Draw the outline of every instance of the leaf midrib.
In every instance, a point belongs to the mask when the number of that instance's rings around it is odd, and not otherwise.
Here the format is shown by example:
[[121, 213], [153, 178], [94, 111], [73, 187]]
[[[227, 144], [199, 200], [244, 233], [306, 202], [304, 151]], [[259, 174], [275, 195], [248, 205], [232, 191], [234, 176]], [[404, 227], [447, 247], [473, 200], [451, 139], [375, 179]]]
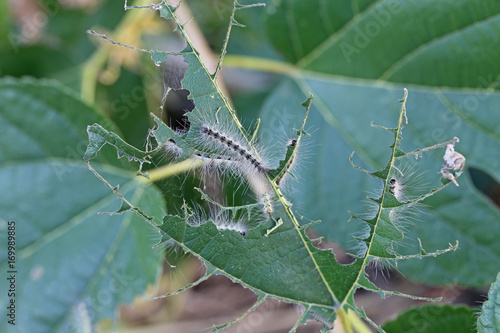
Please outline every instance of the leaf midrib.
[[[241, 132], [244, 138], [253, 150], [253, 146], [248, 139], [242, 126], [238, 118], [220, 89], [216, 83], [214, 76], [212, 76], [201, 59], [198, 53], [194, 52], [194, 54], [203, 70], [204, 70], [210, 79], [211, 83], [214, 87], [216, 92], [221, 98], [236, 125]], [[296, 230], [301, 238], [303, 245], [306, 249], [320, 276], [324, 284], [329, 291], [333, 300], [336, 300], [336, 296], [332, 291], [330, 286], [318, 264], [315, 258], [308, 247], [305, 238], [306, 236], [301, 234], [294, 216], [293, 213], [289, 212], [285, 204], [284, 206], [289, 214], [290, 222], [291, 220]], [[190, 47], [195, 48], [185, 31], [183, 25], [179, 21], [174, 12], [168, 5], [166, 7], [181, 33]], [[273, 189], [274, 193], [279, 194], [277, 189], [267, 175], [266, 177]], [[225, 50], [222, 50], [221, 54], [225, 54]], [[195, 253], [190, 251], [188, 252]]]
[[[245, 287], [259, 292], [267, 296], [264, 297], [272, 297], [286, 302], [295, 303], [300, 303], [300, 304], [316, 306], [329, 309], [334, 309], [334, 307], [323, 304], [316, 303], [306, 302], [299, 300], [293, 299], [279, 295], [271, 294], [256, 287], [240, 279], [229, 273], [222, 268], [215, 266], [216, 271], [210, 275], [216, 275], [218, 271], [223, 275], [240, 284]], [[183, 247], [185, 251], [191, 253], [203, 262], [207, 262], [211, 265], [213, 265], [209, 260], [201, 255], [201, 254], [194, 251], [184, 243], [184, 241], [181, 242], [173, 240]], [[315, 266], [316, 271], [317, 270], [317, 266]]]

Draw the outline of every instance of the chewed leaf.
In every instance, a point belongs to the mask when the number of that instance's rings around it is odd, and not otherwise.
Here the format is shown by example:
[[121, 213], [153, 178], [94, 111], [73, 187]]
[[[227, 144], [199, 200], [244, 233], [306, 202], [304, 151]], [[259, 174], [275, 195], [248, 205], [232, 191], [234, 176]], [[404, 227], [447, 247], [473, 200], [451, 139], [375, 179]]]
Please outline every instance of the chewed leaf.
[[[141, 209], [130, 204], [117, 187], [113, 187], [91, 167], [92, 171], [122, 199], [123, 205], [149, 223], [162, 236], [158, 246], [167, 246], [173, 243], [202, 260], [207, 268], [207, 275], [222, 274], [250, 289], [259, 297], [249, 312], [269, 297], [300, 305], [305, 311], [292, 330], [309, 318], [323, 323], [323, 331], [331, 329], [335, 319], [348, 320], [349, 314], [363, 317], [380, 330], [354, 302], [354, 292], [361, 287], [383, 295], [396, 295], [420, 299], [435, 300], [380, 290], [367, 279], [365, 269], [370, 262], [381, 260], [395, 260], [411, 258], [398, 255], [396, 245], [404, 239], [404, 228], [395, 221], [395, 217], [449, 184], [443, 184], [437, 189], [414, 196], [401, 193], [406, 184], [395, 176], [399, 169], [397, 161], [412, 154], [400, 150], [403, 122], [407, 123], [406, 112], [407, 91], [405, 90], [397, 128], [378, 127], [393, 133], [394, 140], [391, 146], [391, 155], [384, 169], [374, 172], [362, 170], [384, 182], [382, 192], [370, 199], [377, 208], [375, 213], [368, 217], [352, 216], [365, 222], [369, 231], [358, 238], [363, 249], [348, 266], [338, 263], [330, 249], [321, 249], [316, 246], [320, 239], [310, 239], [305, 231], [314, 223], [299, 223], [292, 206], [279, 187], [285, 177], [290, 174], [301, 140], [306, 133], [305, 127], [312, 101], [312, 95], [303, 104], [306, 114], [278, 167], [274, 169], [257, 140], [257, 128], [250, 134], [242, 125], [215, 81], [218, 71], [210, 75], [176, 15], [176, 7], [164, 3], [149, 7], [159, 10], [162, 17], [173, 20], [188, 44], [181, 54], [189, 66], [181, 82], [183, 88], [189, 90], [195, 109], [185, 114], [190, 124], [182, 133], [175, 132], [155, 116], [156, 127], [150, 131], [150, 139], [154, 139], [156, 146], [146, 153], [135, 149], [113, 134], [96, 125], [89, 132], [89, 159], [95, 156], [104, 144], [108, 143], [115, 147], [120, 155], [142, 164], [149, 162], [149, 154], [167, 149], [174, 157], [174, 162], [166, 168], [197, 160], [197, 167], [208, 167], [204, 161], [210, 161], [210, 168], [216, 163], [232, 170], [228, 177], [240, 177], [254, 193], [255, 201], [250, 200], [241, 206], [224, 205], [211, 197], [206, 190], [196, 189], [214, 211], [207, 214], [185, 204], [179, 214], [166, 214], [161, 222], [145, 214]], [[234, 12], [242, 7], [234, 0], [226, 39], [221, 54], [224, 55], [231, 28], [235, 23]], [[148, 51], [155, 62], [165, 61], [167, 53]], [[151, 181], [161, 179], [163, 170], [150, 171]], [[213, 328], [217, 331], [234, 323], [238, 318], [230, 323]], [[428, 254], [439, 254], [449, 249]]]
[[[228, 230], [221, 232], [211, 222], [195, 227], [189, 226], [185, 221], [174, 216], [166, 216], [160, 228], [162, 232], [172, 238], [186, 250], [194, 254], [204, 261], [211, 264], [233, 280], [277, 298], [289, 301], [319, 304], [333, 309], [334, 304], [328, 290], [322, 281], [320, 274], [315, 268], [313, 260], [306, 260], [309, 250], [306, 244], [301, 245], [300, 236], [294, 230], [292, 226], [283, 226], [279, 234], [273, 234], [268, 237], [263, 237], [265, 228], [252, 229], [245, 237]], [[267, 276], [266, 280], [261, 278]]]
[[140, 162], [140, 169], [141, 171], [143, 163], [150, 163], [146, 154], [127, 143], [114, 133], [108, 131], [98, 124], [88, 126], [87, 131], [89, 138], [89, 142], [84, 157], [87, 161], [94, 159], [105, 144], [109, 144], [117, 148], [118, 158], [126, 157], [130, 161]]
[[[387, 162], [385, 139], [389, 132], [367, 130], [371, 121], [391, 129], [397, 127], [391, 122], [396, 111], [393, 105], [405, 85], [412, 85], [401, 150], [406, 152], [417, 147], [427, 147], [459, 135], [462, 142], [455, 149], [466, 157], [471, 177], [455, 179], [461, 188], [448, 188], [429, 200], [419, 209], [421, 220], [408, 230], [407, 238], [421, 238], [427, 247], [437, 249], [456, 239], [460, 240], [460, 252], [436, 259], [402, 263], [397, 267], [405, 276], [431, 285], [456, 284], [478, 288], [483, 287], [495, 279], [500, 262], [495, 240], [500, 238], [499, 212], [497, 205], [478, 190], [474, 169], [479, 169], [490, 177], [490, 182], [498, 183], [500, 179], [500, 113], [490, 111], [498, 109], [500, 98], [497, 79], [500, 73], [500, 67], [487, 65], [478, 55], [489, 49], [491, 59], [500, 57], [500, 48], [490, 48], [492, 27], [500, 24], [500, 7], [497, 2], [471, 1], [466, 3], [439, 1], [431, 8], [423, 2], [411, 2], [416, 6], [390, 1], [352, 2], [309, 0], [270, 1], [265, 14], [266, 35], [282, 58], [269, 64], [265, 53], [228, 57], [228, 65], [283, 74], [267, 97], [259, 115], [262, 119], [263, 127], [276, 116], [276, 109], [287, 103], [299, 103], [301, 95], [313, 92], [315, 97], [308, 125], [320, 134], [311, 138], [315, 153], [311, 158], [314, 171], [302, 174], [304, 181], [296, 185], [290, 196], [300, 209], [311, 212], [310, 218], [325, 220], [315, 231], [347, 248], [355, 246], [349, 236], [357, 231], [357, 224], [341, 224], [336, 221], [349, 219], [344, 207], [357, 212], [362, 211], [365, 192], [372, 188], [362, 174], [350, 169], [345, 157], [355, 150], [356, 164], [368, 170], [381, 169]], [[433, 185], [442, 153], [435, 150], [417, 164], [426, 172], [425, 181]], [[418, 250], [418, 246], [409, 245], [400, 251], [409, 254]], [[457, 269], [475, 263], [484, 268], [480, 270]], [[443, 181], [452, 181], [453, 172], [448, 170]], [[332, 184], [340, 188], [360, 190], [330, 191]], [[461, 46], [470, 36], [475, 36], [465, 49]], [[374, 35], [368, 31], [374, 26], [378, 26]], [[471, 228], [471, 221], [482, 221]], [[431, 30], [428, 25], [431, 20], [434, 24]], [[396, 40], [405, 42], [395, 46]]]
[[[373, 217], [367, 219], [353, 214], [352, 216], [363, 221], [369, 225], [370, 229], [370, 234], [365, 238], [361, 239], [366, 245], [365, 260], [372, 257], [377, 258], [402, 258], [395, 252], [394, 245], [403, 240], [403, 231], [401, 226], [397, 221], [406, 209], [413, 207], [428, 197], [442, 190], [449, 182], [445, 183], [434, 189], [417, 196], [407, 196], [405, 193], [407, 180], [403, 180], [402, 176], [409, 176], [407, 170], [402, 171], [396, 165], [398, 160], [415, 154], [415, 152], [405, 153], [399, 148], [402, 137], [403, 119], [407, 122], [406, 113], [406, 101], [408, 96], [408, 92], [405, 88], [405, 94], [401, 101], [402, 105], [397, 128], [391, 129], [381, 126], [374, 126], [394, 133], [394, 142], [390, 147], [392, 151], [389, 161], [384, 169], [373, 172], [366, 171], [353, 165], [355, 167], [372, 176], [384, 180], [383, 189], [378, 198], [369, 198], [376, 204], [376, 211]], [[441, 147], [446, 145], [449, 152], [451, 144], [448, 142], [417, 150], [421, 152]], [[456, 139], [450, 140], [454, 142]]]
[[176, 161], [180, 161], [184, 160], [189, 157], [193, 156], [195, 149], [187, 143], [183, 136], [179, 133], [173, 130], [169, 127], [159, 118], [156, 115], [152, 114], [153, 118], [156, 123], [155, 128], [151, 129], [150, 132], [155, 139], [158, 147], [163, 147], [165, 150], [165, 144], [166, 146], [169, 142], [179, 149], [179, 153], [175, 154]]
[[292, 171], [297, 158], [298, 153], [302, 136], [307, 134], [305, 131], [305, 127], [306, 121], [308, 117], [310, 108], [312, 101], [312, 95], [310, 95], [308, 99], [302, 104], [306, 110], [306, 114], [303, 121], [302, 126], [297, 132], [297, 137], [290, 140], [287, 145], [287, 149], [286, 154], [284, 159], [280, 161], [278, 168], [269, 171], [269, 175], [276, 185], [279, 186], [283, 183], [284, 179], [289, 175], [293, 176]]
[[[409, 170], [398, 168], [396, 165], [400, 159], [414, 154], [416, 152], [405, 153], [399, 147], [402, 139], [403, 119], [406, 123], [406, 101], [409, 93], [405, 90], [404, 98], [400, 101], [402, 105], [397, 129], [391, 129], [381, 126], [374, 126], [381, 129], [387, 130], [394, 134], [394, 141], [391, 147], [391, 156], [385, 168], [374, 172], [370, 172], [357, 167], [353, 163], [354, 167], [370, 175], [383, 181], [382, 191], [377, 198], [368, 198], [375, 204], [375, 213], [368, 219], [352, 213], [351, 216], [364, 222], [369, 226], [369, 234], [357, 240], [363, 242], [361, 255], [364, 267], [372, 262], [386, 261], [416, 258], [421, 258], [425, 256], [435, 256], [457, 249], [451, 246], [447, 249], [434, 252], [430, 254], [425, 252], [420, 244], [421, 250], [418, 254], [406, 256], [398, 255], [396, 245], [404, 239], [404, 227], [400, 221], [402, 215], [406, 214], [406, 210], [410, 209], [426, 198], [440, 191], [451, 182], [447, 182], [432, 190], [428, 190], [420, 195], [412, 196], [405, 193], [407, 189], [407, 180], [400, 176], [414, 176]], [[431, 301], [436, 300], [401, 294], [396, 292], [389, 292], [381, 290], [371, 283], [363, 272], [357, 282], [357, 286], [369, 290], [379, 293], [382, 297], [393, 294], [406, 297]], [[420, 152], [445, 146], [451, 142], [446, 142], [432, 147], [420, 149]], [[358, 312], [360, 316], [368, 320], [363, 312]], [[356, 310], [353, 301], [348, 303]]]

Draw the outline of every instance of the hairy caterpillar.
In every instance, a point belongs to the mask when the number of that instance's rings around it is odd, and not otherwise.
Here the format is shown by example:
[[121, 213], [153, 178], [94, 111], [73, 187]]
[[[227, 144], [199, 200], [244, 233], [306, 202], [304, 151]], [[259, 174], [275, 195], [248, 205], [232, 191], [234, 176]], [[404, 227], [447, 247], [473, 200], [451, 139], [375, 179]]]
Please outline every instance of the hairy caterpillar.
[[247, 235], [249, 229], [245, 222], [241, 219], [235, 221], [228, 219], [220, 218], [220, 217], [213, 220], [212, 220], [218, 229], [219, 231], [228, 230], [232, 230], [238, 232], [240, 235], [245, 236]]
[[261, 158], [252, 151], [237, 138], [217, 129], [213, 126], [206, 124], [202, 124], [200, 128], [200, 133], [201, 135], [211, 147], [217, 150], [231, 154], [242, 163], [242, 167], [246, 175], [255, 172], [263, 174], [268, 170]]
[[240, 235], [245, 236], [249, 232], [248, 223], [242, 218], [232, 219], [228, 210], [222, 211], [214, 208], [210, 209], [210, 213], [207, 215], [200, 207], [194, 208], [194, 213], [188, 217], [187, 223], [191, 226], [199, 226], [204, 224], [210, 221], [216, 226], [219, 231], [230, 230], [238, 232]]
[[174, 140], [170, 139], [163, 145], [163, 150], [169, 155], [175, 159], [176, 158], [182, 155], [183, 149], [178, 146]]
[[423, 184], [423, 174], [418, 172], [418, 168], [408, 162], [399, 167], [393, 166], [393, 170], [390, 176], [388, 183], [388, 190], [399, 202], [403, 202], [407, 201], [422, 191], [426, 184]]
[[404, 183], [398, 178], [400, 177], [392, 177], [389, 182], [389, 192], [395, 196], [398, 201], [399, 201], [403, 200], [404, 196]]
[[308, 314], [310, 314], [312, 318], [327, 327], [328, 330], [332, 330], [333, 329], [333, 325], [327, 319], [315, 312], [312, 311]]

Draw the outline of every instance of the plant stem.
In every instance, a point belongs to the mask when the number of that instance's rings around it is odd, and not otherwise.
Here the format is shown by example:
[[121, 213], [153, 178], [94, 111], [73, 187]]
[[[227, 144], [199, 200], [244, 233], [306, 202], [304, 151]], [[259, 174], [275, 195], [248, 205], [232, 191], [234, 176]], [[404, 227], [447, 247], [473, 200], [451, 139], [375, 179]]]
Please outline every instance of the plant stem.
[[370, 333], [372, 332], [370, 328], [364, 323], [354, 311], [349, 311], [348, 309], [347, 314], [347, 318], [349, 322], [355, 329], [357, 333]]
[[178, 163], [171, 164], [155, 169], [148, 171], [149, 179], [145, 178], [141, 178], [143, 182], [149, 184], [164, 179], [169, 178], [176, 175], [202, 166], [203, 162], [201, 159], [195, 159], [191, 158]]
[[337, 311], [338, 317], [341, 323], [343, 328], [343, 332], [348, 333], [353, 333], [352, 327], [347, 314], [344, 310], [343, 308], [342, 308]]
[[290, 64], [281, 61], [261, 58], [248, 56], [236, 55], [226, 55], [224, 61], [224, 67], [231, 67], [247, 69], [285, 75], [294, 77], [298, 75], [298, 71], [296, 67]]

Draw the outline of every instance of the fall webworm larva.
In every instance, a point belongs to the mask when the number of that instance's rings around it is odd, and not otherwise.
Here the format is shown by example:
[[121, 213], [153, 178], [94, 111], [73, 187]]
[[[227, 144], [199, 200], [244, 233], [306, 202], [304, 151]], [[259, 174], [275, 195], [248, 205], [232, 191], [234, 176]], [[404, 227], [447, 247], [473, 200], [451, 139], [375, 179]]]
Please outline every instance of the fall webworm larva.
[[317, 312], [310, 311], [310, 314], [314, 319], [315, 320], [319, 322], [327, 327], [327, 329], [332, 330], [333, 328], [333, 327], [332, 323], [331, 323], [322, 316], [316, 313]]
[[211, 142], [215, 147], [219, 146], [225, 150], [232, 154], [242, 162], [246, 164], [249, 169], [254, 168], [257, 173], [265, 173], [267, 169], [259, 157], [247, 147], [240, 142], [240, 140], [235, 139], [223, 132], [218, 130], [212, 126], [204, 124], [200, 128], [200, 132], [207, 142]]
[[208, 216], [201, 208], [195, 208], [193, 213], [187, 221], [190, 226], [199, 226], [204, 224], [210, 220], [216, 226], [219, 231], [230, 230], [238, 232], [240, 235], [245, 236], [248, 232], [248, 226], [246, 222], [243, 218], [232, 219], [228, 210], [222, 211], [212, 208]]
[[[203, 162], [201, 163], [193, 163], [193, 170], [201, 168], [202, 175], [217, 176], [227, 173], [236, 178], [245, 178], [249, 187], [251, 188], [262, 207], [262, 212], [268, 216], [273, 212], [272, 202], [273, 196], [267, 175], [268, 167], [267, 159], [261, 158], [264, 154], [255, 142], [255, 132], [250, 141], [246, 140], [243, 134], [234, 125], [231, 119], [222, 119], [223, 115], [218, 115], [218, 111], [208, 114], [204, 114], [198, 109], [194, 109], [190, 117], [190, 130], [185, 139], [188, 145], [194, 148], [196, 152], [189, 158]], [[182, 149], [176, 145], [172, 139], [164, 144], [164, 150], [174, 157], [182, 155]], [[226, 229], [231, 229], [234, 224], [218, 223], [216, 223]], [[245, 229], [236, 223], [235, 229], [245, 233]], [[292, 145], [298, 143], [294, 139]], [[289, 167], [293, 164], [291, 160]]]
[[[193, 163], [192, 162], [193, 167], [187, 172], [193, 171], [196, 169], [201, 169], [202, 175], [215, 175], [217, 178], [222, 173], [227, 170], [235, 176], [240, 176], [240, 171], [237, 166], [237, 161], [233, 158], [224, 156], [212, 155], [205, 153], [196, 152], [192, 157]], [[174, 140], [170, 139], [164, 144], [163, 149], [165, 152], [175, 160], [177, 158], [182, 155], [183, 150], [176, 144]], [[202, 164], [196, 163], [197, 159], [198, 160], [202, 161]]]
[[[232, 135], [230, 132], [204, 122], [199, 128], [199, 133], [209, 147], [222, 154], [230, 154], [234, 157], [233, 166], [233, 173], [244, 175], [259, 201], [263, 205], [262, 209], [265, 214], [269, 216], [273, 212], [271, 191], [268, 184], [265, 176], [268, 168], [263, 160], [257, 152], [252, 150], [245, 144], [240, 135]], [[239, 174], [236, 170], [240, 170]]]
[[393, 166], [393, 171], [390, 179], [388, 183], [388, 190], [400, 203], [408, 203], [402, 206], [390, 209], [388, 216], [390, 220], [399, 230], [403, 232], [407, 231], [408, 225], [411, 225], [418, 221], [418, 217], [421, 213], [420, 208], [424, 205], [420, 202], [412, 202], [410, 201], [421, 196], [429, 191], [429, 184], [424, 181], [425, 172], [420, 172], [417, 166], [409, 161], [407, 161], [399, 167]]
[[389, 192], [395, 196], [397, 200], [401, 202], [402, 201], [404, 197], [403, 192], [404, 194], [404, 184], [400, 181], [398, 177], [392, 177], [389, 182]]
[[411, 165], [407, 162], [400, 168], [393, 166], [393, 172], [391, 173], [391, 177], [388, 183], [388, 191], [395, 196], [395, 197], [399, 202], [403, 202], [407, 201], [416, 195], [417, 193], [408, 194], [411, 192], [421, 192], [426, 185], [422, 183], [422, 178], [423, 174], [418, 174], [418, 168], [415, 167], [415, 165]]
[[[258, 183], [264, 181], [265, 177], [260, 177], [257, 175], [265, 175], [268, 169], [267, 163], [261, 158], [262, 150], [256, 148], [257, 144], [254, 138], [248, 143], [230, 121], [226, 120], [224, 124], [219, 122], [217, 118], [217, 111], [213, 114], [204, 114], [198, 109], [192, 110], [191, 129], [186, 139], [187, 144], [194, 148], [197, 152], [192, 158], [203, 160], [202, 170], [208, 171], [212, 168], [216, 169], [218, 174], [227, 171], [235, 177], [246, 177], [249, 182]], [[181, 155], [183, 151], [173, 140], [168, 140], [164, 145], [163, 150], [175, 159]], [[212, 125], [213, 120], [214, 115], [216, 120], [216, 125]], [[266, 186], [257, 184], [260, 187]], [[255, 194], [259, 196], [259, 191]], [[251, 181], [250, 178], [256, 178]]]
[[218, 178], [226, 171], [233, 175], [237, 177], [240, 176], [240, 170], [237, 168], [236, 161], [230, 157], [220, 156], [214, 156], [209, 154], [195, 153], [193, 157], [194, 159], [198, 159], [202, 161], [202, 166], [200, 167], [202, 175], [212, 175]]
[[240, 219], [236, 221], [231, 220], [227, 220], [219, 218], [214, 221], [214, 223], [217, 227], [217, 229], [221, 231], [226, 230], [232, 230], [238, 232], [241, 236], [246, 236], [248, 232], [248, 227], [243, 220]]
[[182, 155], [183, 150], [176, 144], [174, 140], [170, 139], [164, 144], [163, 149], [166, 153], [174, 158], [174, 159]]

